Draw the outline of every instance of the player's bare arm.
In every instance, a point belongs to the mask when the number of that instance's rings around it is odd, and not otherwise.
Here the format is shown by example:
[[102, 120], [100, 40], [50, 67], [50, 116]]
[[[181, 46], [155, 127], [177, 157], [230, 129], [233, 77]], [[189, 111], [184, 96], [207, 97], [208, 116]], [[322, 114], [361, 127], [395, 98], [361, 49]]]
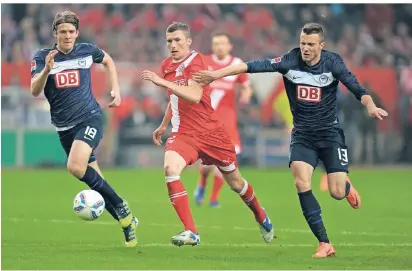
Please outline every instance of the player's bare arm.
[[157, 146], [161, 146], [161, 145], [163, 142], [161, 138], [161, 137], [165, 132], [166, 131], [172, 117], [171, 107], [170, 102], [169, 102], [163, 119], [161, 124], [153, 133], [153, 141]]
[[240, 92], [239, 102], [242, 104], [249, 104], [252, 94], [252, 89], [249, 84], [245, 85], [241, 85]]
[[39, 73], [34, 75], [32, 79], [31, 80], [31, 87], [30, 89], [33, 96], [36, 97], [42, 92], [46, 84], [47, 79], [49, 74], [53, 67], [54, 63], [54, 59], [55, 55], [59, 52], [57, 50], [53, 50], [48, 53], [48, 54], [45, 59], [45, 66], [43, 70]]
[[113, 60], [110, 55], [106, 52], [104, 52], [104, 57], [102, 63], [105, 67], [109, 75], [109, 78], [112, 89], [111, 93], [110, 93], [113, 98], [112, 102], [107, 106], [111, 107], [116, 107], [120, 105], [121, 101], [120, 89], [118, 79], [116, 68]]
[[218, 79], [224, 77], [232, 75], [236, 75], [238, 74], [247, 72], [248, 68], [247, 64], [245, 63], [241, 63], [239, 64], [233, 65], [214, 71], [210, 71], [204, 70], [197, 72], [193, 74], [193, 78], [195, 81], [204, 85], [209, 84]]
[[183, 99], [195, 103], [199, 103], [203, 94], [202, 84], [200, 84], [192, 80], [188, 80], [188, 86], [178, 85], [174, 83], [161, 78], [155, 73], [151, 71], [146, 70], [142, 72], [141, 79], [144, 80], [148, 80], [159, 86], [164, 87], [170, 90], [174, 94]]

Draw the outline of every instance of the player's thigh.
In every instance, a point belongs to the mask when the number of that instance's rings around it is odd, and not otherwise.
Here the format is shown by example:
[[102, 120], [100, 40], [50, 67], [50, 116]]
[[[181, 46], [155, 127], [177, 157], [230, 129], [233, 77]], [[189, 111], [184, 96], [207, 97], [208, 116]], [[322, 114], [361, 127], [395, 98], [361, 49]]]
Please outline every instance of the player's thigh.
[[290, 149], [289, 166], [291, 169], [294, 179], [296, 188], [299, 192], [303, 192], [307, 191], [311, 189], [311, 180], [313, 172], [316, 167], [318, 160], [318, 155], [316, 150], [303, 144], [295, 144], [297, 143], [291, 145]]
[[172, 134], [166, 142], [164, 161], [164, 168], [165, 176], [179, 176], [183, 169], [188, 165], [195, 163], [199, 159], [198, 151], [195, 146], [192, 140], [182, 135]]
[[102, 137], [102, 121], [101, 116], [97, 115], [90, 118], [81, 124], [76, 127], [76, 133], [70, 151], [68, 159], [68, 167], [70, 171], [86, 170], [88, 164], [92, 162], [96, 161], [95, 156], [93, 150], [98, 146], [100, 141]]
[[200, 158], [203, 164], [208, 165], [215, 165], [219, 171], [223, 174], [228, 174], [234, 172], [237, 168], [237, 158], [234, 144], [231, 141], [224, 129], [218, 130], [204, 138], [203, 137], [199, 144], [200, 152]]
[[319, 159], [323, 162], [325, 169], [328, 174], [333, 173], [339, 172], [343, 172], [348, 173], [349, 161], [348, 150], [346, 146], [345, 139], [342, 129], [336, 129], [332, 134], [317, 144], [322, 144], [322, 146], [318, 148], [319, 154]]

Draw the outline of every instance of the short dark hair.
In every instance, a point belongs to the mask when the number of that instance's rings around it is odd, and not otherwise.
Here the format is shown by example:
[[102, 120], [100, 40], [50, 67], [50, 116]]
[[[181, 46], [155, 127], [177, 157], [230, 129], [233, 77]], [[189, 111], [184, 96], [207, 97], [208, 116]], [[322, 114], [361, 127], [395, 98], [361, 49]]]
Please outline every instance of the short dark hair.
[[65, 23], [69, 23], [74, 25], [77, 31], [79, 28], [79, 22], [80, 22], [78, 17], [74, 12], [65, 10], [67, 11], [65, 11], [56, 13], [56, 14], [53, 21], [52, 27], [52, 31], [56, 31], [58, 26], [59, 25]]
[[324, 31], [322, 25], [321, 25], [317, 23], [308, 23], [303, 26], [302, 31], [304, 33], [307, 35], [314, 34], [319, 34], [320, 37], [323, 42], [324, 38]]
[[183, 32], [187, 38], [191, 37], [190, 30], [190, 28], [186, 24], [179, 22], [174, 22], [168, 26], [166, 30], [166, 33], [172, 33], [179, 30]]
[[228, 33], [224, 32], [214, 32], [211, 36], [211, 38], [222, 36], [224, 36], [228, 38], [230, 44], [231, 42], [231, 37]]

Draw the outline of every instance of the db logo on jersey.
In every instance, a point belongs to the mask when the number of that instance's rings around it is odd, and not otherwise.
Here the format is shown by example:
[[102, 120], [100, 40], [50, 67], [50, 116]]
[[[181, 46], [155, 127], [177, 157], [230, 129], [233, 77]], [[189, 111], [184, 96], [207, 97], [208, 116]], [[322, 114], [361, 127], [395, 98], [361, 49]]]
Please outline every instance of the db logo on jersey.
[[57, 88], [70, 88], [79, 87], [80, 85], [80, 77], [79, 70], [69, 70], [71, 71], [66, 71], [55, 74], [54, 79], [55, 79], [55, 83]]
[[321, 88], [314, 87], [308, 86], [297, 86], [297, 98], [298, 100], [302, 100], [308, 102], [314, 102], [316, 103], [321, 101]]

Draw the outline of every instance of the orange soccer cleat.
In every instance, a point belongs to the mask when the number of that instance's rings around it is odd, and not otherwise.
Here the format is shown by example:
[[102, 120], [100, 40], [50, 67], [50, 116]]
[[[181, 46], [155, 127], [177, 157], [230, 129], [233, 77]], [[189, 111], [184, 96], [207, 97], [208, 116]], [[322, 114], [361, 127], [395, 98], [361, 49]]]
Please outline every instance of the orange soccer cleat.
[[325, 258], [327, 257], [334, 256], [336, 252], [332, 245], [330, 243], [320, 242], [315, 254], [311, 257], [314, 258]]
[[351, 185], [351, 187], [349, 193], [346, 198], [349, 203], [352, 207], [352, 208], [356, 209], [360, 208], [361, 204], [361, 199], [358, 192], [357, 192], [353, 186], [348, 176], [347, 180]]

